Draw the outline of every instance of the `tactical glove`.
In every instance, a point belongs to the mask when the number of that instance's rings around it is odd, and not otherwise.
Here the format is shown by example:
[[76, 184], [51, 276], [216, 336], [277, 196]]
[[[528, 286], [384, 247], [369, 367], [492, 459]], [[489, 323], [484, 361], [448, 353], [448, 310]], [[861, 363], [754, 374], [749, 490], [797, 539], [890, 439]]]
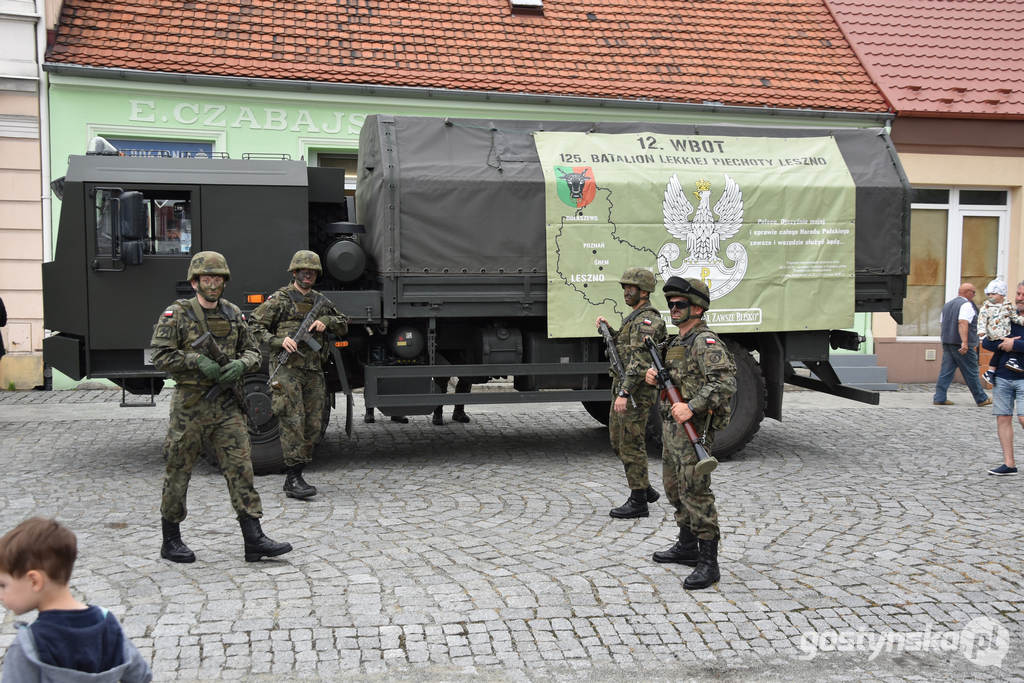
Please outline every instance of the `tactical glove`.
[[229, 362], [220, 369], [219, 383], [234, 383], [241, 377], [245, 369], [245, 363], [241, 360], [237, 359]]
[[221, 368], [216, 362], [204, 355], [199, 355], [197, 361], [198, 368], [202, 372], [204, 376], [211, 380], [217, 381], [221, 373]]

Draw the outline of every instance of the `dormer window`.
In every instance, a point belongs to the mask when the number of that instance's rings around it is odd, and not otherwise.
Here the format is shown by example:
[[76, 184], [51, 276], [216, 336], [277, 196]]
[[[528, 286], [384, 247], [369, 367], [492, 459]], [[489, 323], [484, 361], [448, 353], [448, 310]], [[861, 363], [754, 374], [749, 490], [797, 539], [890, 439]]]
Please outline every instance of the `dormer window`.
[[541, 14], [543, 13], [543, 0], [509, 0], [511, 9], [514, 14], [518, 13]]

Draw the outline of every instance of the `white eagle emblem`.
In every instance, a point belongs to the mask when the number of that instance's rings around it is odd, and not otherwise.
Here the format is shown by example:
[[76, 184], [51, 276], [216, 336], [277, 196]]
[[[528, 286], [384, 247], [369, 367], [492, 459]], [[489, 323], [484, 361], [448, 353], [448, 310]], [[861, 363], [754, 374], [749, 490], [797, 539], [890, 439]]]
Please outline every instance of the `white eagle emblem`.
[[719, 255], [722, 242], [736, 235], [743, 223], [743, 201], [740, 186], [729, 176], [725, 174], [725, 188], [711, 213], [711, 183], [703, 179], [697, 181], [694, 195], [699, 199], [696, 211], [687, 198], [676, 174], [673, 174], [666, 187], [663, 204], [664, 223], [667, 232], [673, 237], [686, 243], [687, 256], [678, 267], [672, 265], [681, 254], [679, 245], [671, 241], [664, 244], [658, 254], [659, 272], [664, 280], [674, 276], [700, 279], [708, 284], [712, 299], [720, 297], [732, 290], [741, 280], [747, 265], [745, 248], [738, 241], [729, 245], [726, 254], [735, 264], [728, 269]]

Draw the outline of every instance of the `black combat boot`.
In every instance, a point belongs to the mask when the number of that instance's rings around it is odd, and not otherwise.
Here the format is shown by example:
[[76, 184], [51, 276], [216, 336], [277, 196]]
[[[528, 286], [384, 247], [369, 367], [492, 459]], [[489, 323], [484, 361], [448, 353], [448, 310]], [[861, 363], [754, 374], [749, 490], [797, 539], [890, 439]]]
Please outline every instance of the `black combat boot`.
[[434, 409], [432, 417], [432, 424], [438, 426], [443, 426], [445, 423], [443, 417], [442, 408], [443, 407], [439, 406]]
[[278, 543], [264, 535], [259, 520], [243, 514], [238, 518], [244, 539], [244, 557], [247, 562], [259, 561], [263, 557], [274, 557], [282, 555], [291, 551], [293, 547], [288, 543]]
[[680, 529], [678, 540], [672, 547], [663, 551], [658, 551], [653, 554], [653, 561], [661, 563], [678, 563], [693, 567], [697, 566], [700, 557], [697, 537], [688, 529]]
[[657, 501], [660, 497], [659, 492], [649, 485], [646, 490], [646, 499], [648, 503], [652, 503]]
[[403, 424], [407, 424], [409, 421], [408, 417], [399, 415], [391, 416], [390, 419], [393, 422]]
[[468, 423], [471, 421], [469, 416], [465, 413], [464, 406], [460, 405], [456, 405], [453, 411], [451, 418], [453, 421], [461, 423]]
[[374, 423], [375, 421], [374, 408], [369, 408], [365, 410], [364, 419], [364, 423]]
[[612, 509], [609, 513], [611, 517], [623, 519], [649, 517], [649, 511], [647, 501], [647, 493], [646, 489], [638, 489], [636, 490], [631, 490], [630, 496], [622, 506]]
[[160, 553], [162, 558], [179, 563], [191, 563], [195, 561], [196, 557], [194, 553], [181, 540], [179, 524], [162, 519], [162, 532], [163, 540]]
[[303, 465], [296, 465], [286, 468], [286, 477], [283, 489], [288, 497], [300, 499], [307, 499], [317, 494], [317, 489], [306, 482], [302, 477]]
[[698, 539], [700, 558], [695, 569], [684, 581], [684, 588], [688, 590], [701, 589], [708, 587], [720, 580], [720, 573], [717, 561], [718, 540], [712, 540]]

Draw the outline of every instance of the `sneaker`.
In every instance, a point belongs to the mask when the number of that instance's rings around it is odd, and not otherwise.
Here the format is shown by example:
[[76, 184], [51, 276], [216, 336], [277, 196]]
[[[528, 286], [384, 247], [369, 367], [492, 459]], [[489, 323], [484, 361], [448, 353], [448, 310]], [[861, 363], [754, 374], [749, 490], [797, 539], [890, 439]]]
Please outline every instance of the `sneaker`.
[[984, 372], [982, 376], [983, 380], [990, 386], [994, 386], [995, 372], [990, 369]]
[[1001, 476], [1015, 475], [1018, 471], [1016, 467], [1009, 467], [1004, 464], [1002, 464], [997, 467], [988, 470], [988, 474], [992, 475]]
[[1016, 357], [1011, 357], [1005, 362], [1004, 367], [1008, 368], [1016, 372], [1024, 373], [1024, 366], [1022, 366], [1020, 360]]
[[992, 401], [991, 398], [989, 398], [981, 402], [978, 402], [977, 405], [979, 407], [984, 407], [992, 405]]

